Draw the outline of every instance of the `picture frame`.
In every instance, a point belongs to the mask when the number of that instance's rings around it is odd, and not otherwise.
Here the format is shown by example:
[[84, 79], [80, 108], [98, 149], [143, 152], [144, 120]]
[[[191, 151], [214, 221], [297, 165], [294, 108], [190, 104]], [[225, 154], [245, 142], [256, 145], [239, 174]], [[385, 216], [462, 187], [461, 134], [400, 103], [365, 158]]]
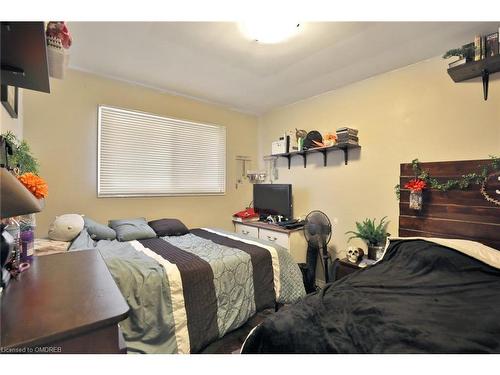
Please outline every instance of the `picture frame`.
[[9, 114], [11, 118], [18, 118], [18, 87], [5, 85], [1, 85], [0, 90], [0, 100], [2, 104]]

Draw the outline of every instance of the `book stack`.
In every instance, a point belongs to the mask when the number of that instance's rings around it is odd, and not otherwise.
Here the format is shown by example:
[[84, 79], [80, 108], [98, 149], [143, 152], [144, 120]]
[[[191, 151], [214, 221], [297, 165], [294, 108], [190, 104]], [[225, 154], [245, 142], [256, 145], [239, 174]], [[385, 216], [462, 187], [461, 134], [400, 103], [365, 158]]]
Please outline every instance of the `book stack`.
[[351, 128], [347, 127], [341, 127], [336, 130], [337, 140], [338, 144], [347, 144], [358, 145], [358, 130], [356, 129]]
[[499, 37], [500, 29], [499, 27], [499, 31], [489, 34], [485, 36], [477, 35], [474, 41], [474, 47], [475, 51], [474, 60], [477, 61], [490, 57], [498, 55], [500, 51], [500, 42]]

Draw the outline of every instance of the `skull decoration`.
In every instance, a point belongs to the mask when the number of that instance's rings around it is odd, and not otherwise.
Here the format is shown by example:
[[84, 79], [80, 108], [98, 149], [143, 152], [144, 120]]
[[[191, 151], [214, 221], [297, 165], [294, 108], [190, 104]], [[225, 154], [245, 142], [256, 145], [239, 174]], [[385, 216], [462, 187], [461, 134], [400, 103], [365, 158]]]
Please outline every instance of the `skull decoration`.
[[357, 263], [362, 259], [364, 255], [364, 251], [362, 249], [354, 247], [348, 247], [347, 252], [347, 260], [352, 263]]

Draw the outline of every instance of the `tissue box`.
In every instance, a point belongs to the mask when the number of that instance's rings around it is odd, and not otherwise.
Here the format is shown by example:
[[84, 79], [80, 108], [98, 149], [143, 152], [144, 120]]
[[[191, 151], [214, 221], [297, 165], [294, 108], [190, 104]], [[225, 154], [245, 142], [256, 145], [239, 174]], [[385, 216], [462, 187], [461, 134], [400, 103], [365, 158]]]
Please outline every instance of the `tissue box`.
[[284, 140], [278, 140], [280, 141], [276, 141], [272, 142], [272, 150], [271, 154], [273, 155], [285, 153], [286, 151], [286, 141]]

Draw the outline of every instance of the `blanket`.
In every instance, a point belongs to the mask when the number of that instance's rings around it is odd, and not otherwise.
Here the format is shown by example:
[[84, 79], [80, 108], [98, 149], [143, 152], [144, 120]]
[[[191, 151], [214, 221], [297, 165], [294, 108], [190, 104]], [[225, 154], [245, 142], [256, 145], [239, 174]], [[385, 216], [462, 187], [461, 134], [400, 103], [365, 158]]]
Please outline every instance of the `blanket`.
[[129, 351], [145, 353], [196, 353], [214, 341], [242, 325], [258, 311], [274, 306], [276, 302], [283, 303], [295, 303], [305, 295], [301, 272], [286, 249], [274, 244], [239, 236], [231, 232], [204, 228], [191, 230], [187, 235], [166, 237], [124, 242], [102, 240], [95, 243], [84, 230], [71, 245], [70, 250], [94, 248], [100, 252], [118, 286], [131, 309], [129, 318], [120, 324]]
[[442, 244], [454, 245], [449, 241], [413, 239], [409, 240], [398, 239], [391, 241], [382, 260], [370, 268], [358, 271], [327, 286], [319, 292], [308, 296], [294, 306], [279, 311], [260, 325], [249, 335], [242, 349], [242, 353], [500, 353], [500, 269], [494, 266], [500, 258], [500, 252], [480, 244], [467, 248], [467, 243], [462, 241], [456, 249]]

